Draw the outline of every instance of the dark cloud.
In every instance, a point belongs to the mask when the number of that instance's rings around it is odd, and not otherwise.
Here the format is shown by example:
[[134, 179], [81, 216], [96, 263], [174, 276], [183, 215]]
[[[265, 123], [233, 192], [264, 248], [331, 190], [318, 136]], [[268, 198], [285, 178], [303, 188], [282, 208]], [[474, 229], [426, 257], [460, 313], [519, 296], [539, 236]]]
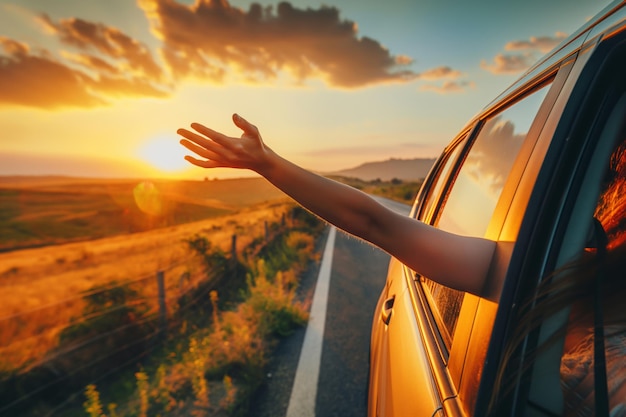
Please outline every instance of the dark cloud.
[[86, 67], [94, 69], [99, 73], [108, 74], [120, 74], [120, 69], [105, 60], [95, 56], [88, 54], [78, 54], [74, 55], [70, 54], [66, 54], [66, 58], [74, 62]]
[[226, 0], [198, 0], [194, 5], [186, 6], [171, 0], [139, 0], [140, 5], [149, 17], [153, 30], [163, 41], [163, 56], [175, 77], [194, 77], [222, 81], [225, 74], [236, 70], [247, 78], [260, 81], [273, 80], [282, 71], [289, 72], [298, 82], [310, 78], [321, 78], [334, 87], [355, 88], [378, 83], [404, 82], [415, 78], [415, 74], [408, 68], [412, 60], [404, 56], [394, 56], [377, 41], [367, 37], [359, 37], [355, 23], [340, 18], [338, 8], [323, 6], [318, 9], [299, 9], [286, 2], [280, 2], [276, 8], [252, 4], [248, 11], [233, 7]]
[[495, 56], [491, 64], [484, 60], [480, 63], [482, 68], [494, 74], [516, 74], [528, 69], [541, 55], [550, 51], [563, 41], [567, 36], [566, 34], [559, 32], [552, 36], [532, 37], [528, 40], [520, 40], [508, 42], [505, 46], [505, 51], [516, 51], [517, 53], [508, 52], [499, 54]]
[[0, 105], [7, 104], [45, 108], [54, 108], [68, 106], [91, 107], [105, 104], [103, 100], [89, 93], [88, 88], [89, 78], [83, 74], [75, 71], [64, 65], [45, 56], [45, 54], [35, 55], [31, 54], [27, 45], [0, 36], [0, 45], [7, 55], [0, 55]]
[[48, 51], [43, 50], [31, 51], [27, 44], [4, 37], [0, 37], [0, 48], [5, 53], [0, 53], [0, 105], [17, 105], [50, 109], [62, 107], [90, 107], [107, 105], [111, 97], [163, 97], [167, 95], [166, 91], [161, 82], [164, 73], [155, 62], [147, 48], [116, 29], [78, 19], [67, 19], [56, 23], [44, 15], [38, 19], [65, 43], [81, 50], [91, 50], [100, 56], [84, 52], [78, 54], [62, 51], [61, 54], [66, 60], [55, 59]]
[[144, 76], [157, 81], [163, 77], [162, 70], [153, 58], [151, 52], [146, 46], [115, 28], [77, 18], [63, 19], [58, 22], [53, 21], [44, 13], [40, 18], [41, 23], [60, 37], [63, 42], [67, 44], [83, 50], [94, 50], [108, 57], [126, 64], [125, 70], [139, 76]]

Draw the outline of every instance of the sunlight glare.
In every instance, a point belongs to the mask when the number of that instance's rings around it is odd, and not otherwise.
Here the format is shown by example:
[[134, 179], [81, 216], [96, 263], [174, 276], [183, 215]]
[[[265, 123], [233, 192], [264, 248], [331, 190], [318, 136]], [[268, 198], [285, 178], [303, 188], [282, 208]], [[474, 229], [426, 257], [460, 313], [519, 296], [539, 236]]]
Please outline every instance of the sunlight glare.
[[189, 167], [189, 163], [183, 159], [188, 152], [184, 147], [180, 145], [176, 137], [169, 135], [161, 135], [154, 137], [142, 144], [138, 151], [140, 157], [154, 167], [162, 171], [171, 173], [184, 170]]
[[144, 213], [154, 216], [160, 216], [163, 212], [163, 203], [160, 191], [152, 182], [145, 181], [138, 184], [133, 190], [133, 194], [137, 207]]

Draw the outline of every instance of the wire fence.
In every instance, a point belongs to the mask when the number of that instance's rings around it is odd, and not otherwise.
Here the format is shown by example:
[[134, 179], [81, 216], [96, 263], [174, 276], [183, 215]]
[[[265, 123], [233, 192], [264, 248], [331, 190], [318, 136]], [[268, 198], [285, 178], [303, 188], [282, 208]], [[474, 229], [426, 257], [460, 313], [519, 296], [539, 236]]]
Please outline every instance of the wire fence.
[[[168, 330], [181, 325], [192, 317], [189, 313], [196, 309], [203, 310], [210, 309], [209, 292], [218, 286], [222, 277], [206, 268], [193, 273], [184, 268], [182, 261], [148, 275], [105, 285], [38, 307], [0, 318], [0, 326], [18, 326], [67, 308], [82, 305], [82, 314], [72, 318], [70, 323], [36, 329], [32, 334], [23, 334], [0, 342], [0, 353], [12, 348], [31, 345], [51, 335], [58, 335], [58, 345], [42, 357], [29, 362], [26, 370], [22, 369], [11, 372], [0, 372], [0, 416], [20, 416], [45, 417], [58, 415], [66, 409], [75, 408], [84, 401], [85, 387], [90, 384], [97, 384], [108, 378], [133, 371], [157, 349], [163, 348]], [[230, 261], [237, 259], [237, 236], [232, 235]], [[266, 222], [265, 241], [272, 237]], [[195, 320], [208, 320], [206, 315]]]

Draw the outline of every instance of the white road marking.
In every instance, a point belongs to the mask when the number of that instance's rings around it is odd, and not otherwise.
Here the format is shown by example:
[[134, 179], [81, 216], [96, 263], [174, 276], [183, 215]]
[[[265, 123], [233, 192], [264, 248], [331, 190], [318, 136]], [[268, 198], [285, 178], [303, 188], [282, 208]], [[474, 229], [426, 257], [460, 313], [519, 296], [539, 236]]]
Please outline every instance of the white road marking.
[[311, 308], [309, 322], [308, 322], [288, 407], [286, 417], [315, 417], [315, 408], [325, 323], [332, 261], [336, 232], [336, 228], [331, 226], [323, 254]]

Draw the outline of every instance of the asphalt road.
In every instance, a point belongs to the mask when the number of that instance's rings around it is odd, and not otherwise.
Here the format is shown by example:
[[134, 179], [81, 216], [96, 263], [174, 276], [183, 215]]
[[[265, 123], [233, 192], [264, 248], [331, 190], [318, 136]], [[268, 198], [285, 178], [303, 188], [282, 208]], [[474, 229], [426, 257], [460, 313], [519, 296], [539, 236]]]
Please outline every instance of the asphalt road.
[[[302, 280], [300, 296], [313, 301], [311, 319], [307, 329], [302, 328], [280, 343], [268, 368], [266, 383], [258, 392], [252, 404], [250, 416], [259, 417], [364, 417], [366, 413], [367, 379], [369, 364], [369, 342], [371, 325], [377, 300], [385, 281], [389, 255], [369, 244], [347, 235], [340, 231], [331, 232], [330, 228], [320, 243], [322, 252], [330, 244], [321, 262], [306, 273]], [[409, 207], [392, 201], [376, 198], [381, 202], [404, 214], [408, 213]], [[325, 279], [320, 271], [326, 267], [329, 274]], [[316, 310], [322, 304], [324, 311]], [[324, 278], [328, 284], [324, 290]]]

